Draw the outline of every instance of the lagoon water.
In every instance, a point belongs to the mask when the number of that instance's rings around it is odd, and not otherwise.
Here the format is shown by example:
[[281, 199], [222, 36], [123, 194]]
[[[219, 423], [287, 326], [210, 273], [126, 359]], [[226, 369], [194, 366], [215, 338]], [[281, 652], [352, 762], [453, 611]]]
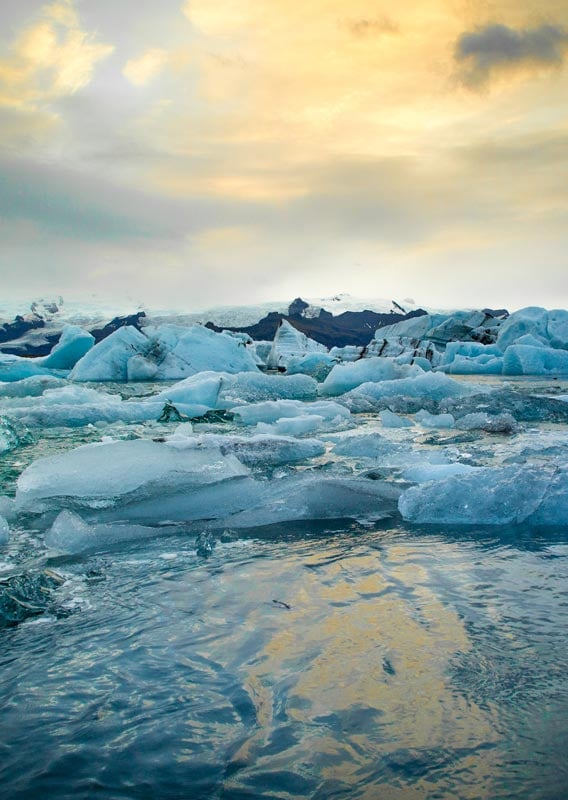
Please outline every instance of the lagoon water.
[[[568, 686], [567, 681], [568, 529], [416, 527], [390, 521], [377, 524], [307, 522], [221, 535], [178, 528], [174, 534], [74, 557], [49, 555], [31, 519], [27, 528], [20, 527], [0, 556], [5, 599], [21, 577], [40, 576], [47, 567], [63, 579], [61, 586], [39, 588], [21, 624], [0, 629], [1, 794], [10, 800], [101, 798], [105, 800], [287, 798], [381, 800], [565, 799], [568, 795]], [[52, 429], [35, 445], [4, 455], [2, 491], [10, 493], [16, 476], [32, 458], [100, 436], [100, 431]]]

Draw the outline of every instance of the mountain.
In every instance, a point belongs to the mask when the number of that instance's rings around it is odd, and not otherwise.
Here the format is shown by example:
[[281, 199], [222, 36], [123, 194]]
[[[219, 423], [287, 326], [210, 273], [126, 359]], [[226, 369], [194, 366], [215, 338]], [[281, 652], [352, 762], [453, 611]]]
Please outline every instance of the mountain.
[[[393, 309], [387, 313], [376, 312], [367, 309], [360, 311], [345, 311], [335, 316], [321, 307], [316, 317], [309, 314], [311, 306], [299, 297], [290, 304], [287, 315], [280, 312], [270, 312], [255, 324], [241, 327], [226, 326], [221, 327], [209, 321], [205, 325], [215, 331], [227, 330], [246, 334], [254, 340], [272, 340], [282, 320], [287, 320], [292, 326], [312, 339], [328, 347], [351, 345], [364, 346], [368, 344], [378, 328], [426, 314], [423, 309], [417, 309], [408, 313], [398, 304], [393, 303]], [[395, 312], [394, 306], [401, 310]]]

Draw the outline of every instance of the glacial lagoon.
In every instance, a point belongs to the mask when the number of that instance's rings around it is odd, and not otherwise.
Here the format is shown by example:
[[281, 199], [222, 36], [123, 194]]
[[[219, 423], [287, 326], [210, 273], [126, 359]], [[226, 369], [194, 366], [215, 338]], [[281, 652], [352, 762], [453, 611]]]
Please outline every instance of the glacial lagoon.
[[[129, 500], [118, 508], [93, 501], [80, 482], [72, 499], [37, 471], [31, 502], [14, 511], [4, 502], [11, 530], [9, 542], [0, 552], [0, 595], [2, 606], [2, 783], [4, 796], [17, 800], [36, 798], [394, 798], [404, 800], [439, 798], [527, 798], [559, 800], [567, 795], [568, 707], [566, 613], [568, 601], [568, 527], [561, 521], [539, 525], [533, 521], [567, 460], [567, 425], [539, 408], [568, 390], [566, 381], [523, 378], [507, 385], [530, 418], [509, 431], [443, 428], [439, 408], [429, 406], [435, 421], [393, 402], [393, 415], [414, 425], [396, 425], [377, 408], [294, 424], [305, 457], [292, 464], [265, 406], [256, 412], [254, 428], [240, 421], [159, 424], [154, 420], [63, 425], [31, 424], [33, 439], [3, 453], [1, 493], [12, 498], [28, 466], [90, 444], [112, 459], [113, 443], [144, 442], [184, 453], [185, 441], [233, 442], [225, 455], [238, 475], [230, 503], [222, 492], [213, 519], [170, 519], [176, 507], [165, 484], [155, 487], [153, 506], [169, 508], [164, 518]], [[506, 476], [513, 470], [511, 487], [528, 506], [523, 520], [418, 523], [402, 518], [392, 495], [429, 486], [432, 494], [472, 491], [471, 477]], [[142, 383], [92, 385], [91, 391], [142, 403], [170, 387]], [[253, 508], [236, 510], [233, 495], [250, 498], [250, 480], [265, 493]], [[458, 381], [462, 387], [480, 383], [489, 391], [503, 391], [503, 379], [476, 376]], [[242, 439], [264, 436], [264, 455], [243, 455]], [[328, 512], [310, 505], [313, 487], [328, 487]], [[60, 515], [68, 538], [47, 541]], [[555, 490], [554, 507], [561, 513], [567, 497], [562, 485]], [[483, 493], [473, 500], [480, 516], [488, 510]], [[538, 497], [533, 495], [538, 474], [548, 476]], [[311, 451], [304, 443], [316, 437], [323, 447]], [[53, 481], [65, 485], [65, 462]], [[354, 485], [372, 488], [354, 494]]]

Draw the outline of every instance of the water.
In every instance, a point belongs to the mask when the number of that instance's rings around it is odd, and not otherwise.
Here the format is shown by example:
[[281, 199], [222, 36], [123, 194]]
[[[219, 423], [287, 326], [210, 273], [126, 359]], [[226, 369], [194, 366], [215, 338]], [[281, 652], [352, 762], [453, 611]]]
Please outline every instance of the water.
[[[32, 518], [20, 522], [9, 546], [0, 552], [0, 591], [16, 598], [11, 623], [0, 629], [0, 784], [8, 800], [92, 800], [295, 798], [377, 800], [564, 800], [568, 795], [568, 709], [566, 613], [568, 606], [568, 530], [411, 528], [391, 522], [372, 525], [306, 523], [221, 535], [194, 529], [78, 557], [51, 557]], [[1, 491], [12, 493], [15, 478], [34, 458], [99, 439], [105, 428], [41, 430], [34, 444], [3, 454], [0, 473]], [[475, 463], [505, 463], [538, 440], [542, 459], [565, 439], [565, 425], [531, 426], [512, 440], [485, 436], [465, 445]], [[155, 427], [116, 425], [112, 435], [155, 435]], [[21, 606], [18, 586], [34, 602]], [[361, 416], [357, 423], [372, 428], [373, 419]]]
[[0, 664], [2, 711], [1, 779], [5, 797], [14, 798], [309, 798], [565, 798], [567, 793], [568, 695], [564, 670], [568, 659], [565, 623], [568, 600], [568, 542], [565, 535], [469, 532], [464, 533], [351, 528], [268, 532], [266, 536], [216, 543], [207, 559], [197, 555], [195, 538], [180, 535], [78, 560], [60, 559], [49, 563], [67, 582], [55, 591], [52, 611], [4, 631]]

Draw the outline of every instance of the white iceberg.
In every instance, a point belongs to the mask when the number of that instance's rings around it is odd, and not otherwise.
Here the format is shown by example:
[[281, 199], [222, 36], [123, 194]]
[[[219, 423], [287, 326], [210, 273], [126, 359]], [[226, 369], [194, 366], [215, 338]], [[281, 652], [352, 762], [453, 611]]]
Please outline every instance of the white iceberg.
[[174, 380], [179, 380], [204, 371], [212, 371], [234, 373], [258, 370], [256, 360], [243, 342], [229, 335], [217, 333], [201, 326], [182, 327], [173, 325], [147, 326], [142, 333], [132, 326], [122, 327], [100, 342], [77, 363], [69, 377], [76, 381]]
[[302, 417], [309, 415], [315, 415], [327, 421], [347, 422], [351, 416], [350, 411], [343, 406], [332, 401], [318, 401], [310, 403], [304, 403], [294, 400], [276, 400], [237, 406], [230, 409], [240, 422], [246, 425], [255, 425], [262, 422], [272, 424], [283, 418]]
[[42, 366], [49, 369], [62, 370], [69, 370], [94, 346], [95, 340], [93, 335], [79, 326], [73, 325], [64, 325], [62, 332], [61, 337], [49, 355], [41, 359]]
[[27, 511], [39, 512], [56, 508], [97, 509], [126, 504], [142, 498], [163, 499], [168, 495], [186, 493], [221, 482], [248, 476], [248, 470], [233, 454], [223, 455], [218, 447], [206, 447], [190, 440], [183, 449], [165, 443], [143, 440], [105, 442], [81, 446], [74, 450], [34, 461], [20, 476], [17, 483], [16, 506], [18, 512]]
[[286, 368], [289, 360], [293, 358], [300, 358], [313, 353], [327, 354], [328, 348], [321, 344], [313, 340], [295, 328], [286, 320], [281, 320], [280, 324], [276, 332], [270, 352], [266, 360], [267, 366], [272, 369], [282, 368]]
[[320, 394], [324, 396], [338, 396], [368, 382], [377, 382], [395, 380], [423, 374], [423, 370], [418, 366], [397, 363], [393, 358], [373, 357], [343, 364], [336, 365], [331, 371], [320, 387]]

